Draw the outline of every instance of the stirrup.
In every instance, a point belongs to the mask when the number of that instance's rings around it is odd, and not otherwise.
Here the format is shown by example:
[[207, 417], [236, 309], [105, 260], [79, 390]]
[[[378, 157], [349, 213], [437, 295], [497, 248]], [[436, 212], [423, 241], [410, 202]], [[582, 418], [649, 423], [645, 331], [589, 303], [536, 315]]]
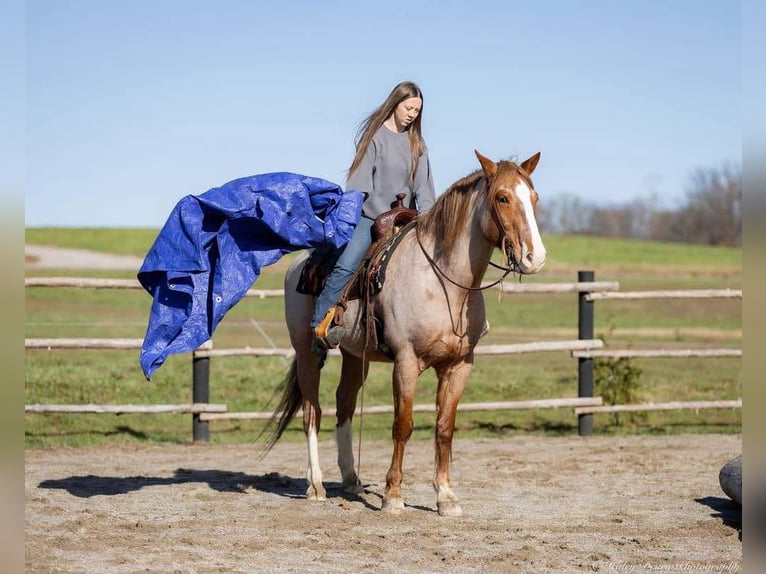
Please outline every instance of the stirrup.
[[335, 305], [329, 309], [324, 318], [314, 330], [314, 335], [316, 343], [327, 349], [332, 349], [337, 348], [346, 333], [346, 329], [342, 326], [333, 324], [333, 320], [335, 315]]

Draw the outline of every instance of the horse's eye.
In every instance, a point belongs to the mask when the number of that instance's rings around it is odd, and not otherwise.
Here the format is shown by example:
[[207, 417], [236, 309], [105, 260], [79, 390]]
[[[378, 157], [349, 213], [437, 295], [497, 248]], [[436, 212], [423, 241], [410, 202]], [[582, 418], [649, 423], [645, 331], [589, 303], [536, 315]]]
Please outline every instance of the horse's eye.
[[509, 202], [509, 200], [507, 196], [503, 195], [499, 195], [497, 198], [498, 203], [503, 203], [508, 204]]

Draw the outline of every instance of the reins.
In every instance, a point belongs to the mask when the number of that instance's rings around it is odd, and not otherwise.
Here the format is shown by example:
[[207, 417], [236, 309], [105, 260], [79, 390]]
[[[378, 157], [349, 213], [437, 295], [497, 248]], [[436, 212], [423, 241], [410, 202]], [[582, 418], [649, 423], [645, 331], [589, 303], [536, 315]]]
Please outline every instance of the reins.
[[[510, 240], [504, 231], [503, 227], [496, 210], [490, 208], [490, 214], [498, 230], [498, 233], [502, 233], [502, 250], [508, 258], [510, 266], [506, 267], [501, 266], [489, 261], [488, 264], [505, 272], [499, 279], [487, 285], [479, 288], [462, 285], [451, 278], [440, 268], [436, 262], [427, 252], [419, 235], [419, 231], [416, 220], [416, 235], [419, 246], [424, 256], [436, 274], [442, 277], [452, 284], [467, 291], [482, 291], [493, 287], [504, 281], [508, 274], [517, 270], [518, 266], [512, 255], [512, 250], [507, 248], [507, 244]], [[489, 186], [491, 182], [487, 181], [485, 185]]]
[[[366, 378], [365, 368], [367, 348], [369, 344], [369, 333], [370, 325], [364, 324], [364, 338], [362, 354], [361, 384], [360, 393], [359, 418], [359, 433], [357, 457], [357, 477], [361, 476], [361, 459], [363, 432], [364, 404], [364, 393]], [[368, 312], [370, 303], [370, 288], [365, 280], [363, 304], [361, 308], [361, 317], [364, 318]]]
[[[451, 278], [440, 268], [436, 262], [427, 252], [422, 242], [416, 224], [415, 228], [418, 244], [424, 256], [434, 271], [449, 282], [458, 287], [467, 291], [482, 291], [494, 287], [503, 281], [507, 275], [515, 270], [515, 266], [509, 267], [502, 267], [490, 261], [489, 264], [496, 268], [506, 271], [499, 279], [487, 285], [480, 287], [473, 287], [462, 285]], [[503, 238], [503, 247], [508, 239], [505, 235]]]

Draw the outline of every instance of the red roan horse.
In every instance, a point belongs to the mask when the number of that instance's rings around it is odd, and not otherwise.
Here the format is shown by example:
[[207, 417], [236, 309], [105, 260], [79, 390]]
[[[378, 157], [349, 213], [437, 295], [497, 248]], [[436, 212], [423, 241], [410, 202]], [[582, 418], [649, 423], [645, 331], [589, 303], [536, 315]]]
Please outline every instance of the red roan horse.
[[[399, 513], [405, 508], [401, 490], [404, 449], [413, 429], [413, 401], [417, 378], [431, 366], [438, 376], [435, 441], [436, 447], [434, 484], [439, 515], [458, 516], [463, 514], [457, 497], [450, 488], [451, 450], [457, 407], [474, 362], [474, 349], [485, 326], [485, 308], [480, 286], [495, 247], [504, 251], [508, 267], [521, 274], [535, 274], [543, 268], [547, 256], [534, 215], [538, 197], [530, 178], [540, 158], [539, 152], [520, 164], [509, 161], [494, 162], [475, 152], [482, 168], [453, 184], [417, 222], [414, 230], [408, 232], [391, 256], [382, 290], [370, 300], [374, 313], [384, 326], [384, 341], [393, 353], [393, 376], [394, 418], [392, 432], [394, 447], [382, 505], [384, 512]], [[274, 430], [267, 448], [273, 446], [298, 410], [302, 408], [304, 429], [308, 443], [307, 498], [323, 501], [326, 495], [319, 462], [318, 439], [321, 417], [319, 401], [320, 361], [312, 351], [312, 330], [308, 327], [315, 299], [295, 291], [305, 257], [298, 257], [288, 270], [285, 282], [286, 319], [295, 357], [286, 379], [282, 401], [273, 418]], [[337, 393], [337, 448], [344, 492], [360, 492], [361, 483], [354, 467], [351, 431], [358, 393], [368, 373], [369, 361], [392, 361], [374, 348], [364, 351], [365, 331], [361, 321], [360, 301], [350, 301], [345, 314], [346, 336], [341, 343], [342, 373]]]

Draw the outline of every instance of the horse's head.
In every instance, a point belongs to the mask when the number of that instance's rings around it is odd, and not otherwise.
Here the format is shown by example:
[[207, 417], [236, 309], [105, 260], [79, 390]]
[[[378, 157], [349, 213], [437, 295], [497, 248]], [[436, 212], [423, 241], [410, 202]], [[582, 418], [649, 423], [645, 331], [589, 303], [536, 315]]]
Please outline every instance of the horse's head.
[[546, 259], [546, 251], [539, 232], [535, 216], [535, 209], [539, 198], [530, 177], [540, 158], [539, 152], [519, 165], [509, 161], [494, 162], [475, 151], [477, 157], [482, 167], [486, 181], [486, 199], [490, 217], [486, 218], [484, 225], [484, 233], [487, 239], [506, 254], [509, 266], [524, 274], [538, 273], [544, 266]]

